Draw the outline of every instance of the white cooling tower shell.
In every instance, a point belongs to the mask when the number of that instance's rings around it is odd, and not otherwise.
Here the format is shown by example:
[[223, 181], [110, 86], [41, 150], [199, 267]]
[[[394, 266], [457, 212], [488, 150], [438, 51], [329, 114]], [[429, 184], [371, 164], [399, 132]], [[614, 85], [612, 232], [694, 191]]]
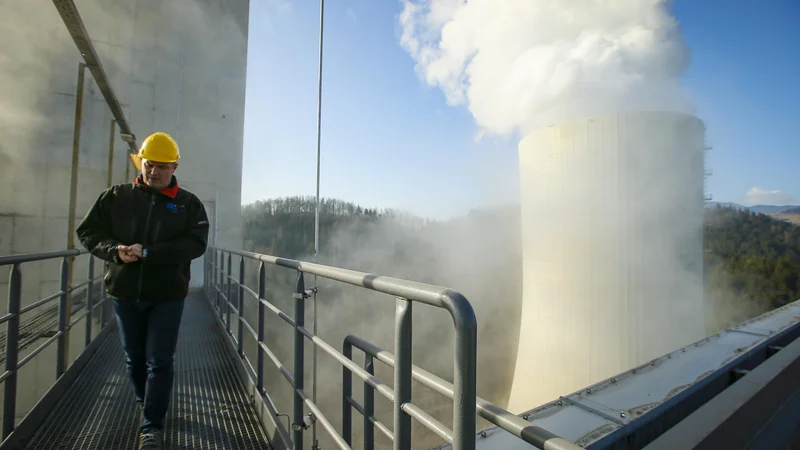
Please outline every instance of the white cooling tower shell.
[[521, 412], [631, 368], [670, 351], [705, 337], [702, 277], [702, 232], [704, 197], [704, 158], [705, 138], [703, 122], [692, 116], [678, 113], [640, 112], [597, 117], [544, 128], [530, 134], [519, 143], [523, 250], [523, 298], [518, 356], [509, 404], [511, 412]]

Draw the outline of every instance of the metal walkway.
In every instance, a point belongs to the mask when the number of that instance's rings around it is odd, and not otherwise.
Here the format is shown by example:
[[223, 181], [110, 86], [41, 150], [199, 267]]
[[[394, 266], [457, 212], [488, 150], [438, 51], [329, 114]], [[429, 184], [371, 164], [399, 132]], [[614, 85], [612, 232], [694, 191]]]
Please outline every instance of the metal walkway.
[[[165, 447], [172, 449], [269, 449], [268, 439], [237, 373], [236, 366], [220, 328], [203, 293], [196, 290], [186, 301], [175, 362], [175, 375], [172, 399], [165, 430]], [[140, 414], [125, 372], [124, 357], [118, 334], [114, 331], [108, 334], [100, 348], [25, 448], [40, 450], [63, 449], [136, 449]]]

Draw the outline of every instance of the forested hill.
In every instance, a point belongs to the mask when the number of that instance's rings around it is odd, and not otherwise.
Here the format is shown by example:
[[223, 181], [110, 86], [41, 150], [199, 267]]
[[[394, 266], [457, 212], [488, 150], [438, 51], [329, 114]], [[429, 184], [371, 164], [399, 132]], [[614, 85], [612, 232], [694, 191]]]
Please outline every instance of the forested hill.
[[[315, 198], [308, 196], [297, 196], [256, 202], [243, 207], [243, 222], [245, 246], [247, 249], [288, 258], [297, 258], [313, 255], [314, 247]], [[388, 219], [414, 229], [424, 226], [428, 221], [409, 214], [389, 209], [367, 208], [336, 199], [321, 199], [320, 218], [320, 242], [328, 242], [328, 238], [336, 231], [347, 226], [364, 226]]]
[[[706, 294], [712, 311], [717, 318], [715, 328], [727, 326], [783, 305], [800, 298], [800, 227], [760, 214], [734, 208], [717, 206], [706, 210], [706, 225], [704, 234]], [[426, 255], [436, 239], [479, 239], [465, 230], [509, 236], [498, 259], [507, 268], [514, 267], [520, 257], [515, 239], [518, 232], [518, 211], [503, 210], [474, 212], [462, 218], [447, 222], [433, 222], [395, 211], [366, 208], [339, 200], [325, 199], [322, 204], [320, 219], [320, 236], [324, 254], [332, 239], [342, 241], [341, 236], [346, 234], [351, 241], [334, 246], [336, 251], [346, 253], [350, 244], [362, 236], [373, 241], [359, 243], [368, 246], [388, 242], [393, 249], [379, 258], [359, 260], [359, 264], [383, 264], [387, 258], [395, 258], [390, 270], [403, 272], [392, 275], [409, 276], [414, 272], [403, 270], [406, 264], [415, 264], [415, 258], [432, 258]], [[250, 250], [293, 258], [307, 258], [313, 255], [314, 197], [294, 197], [260, 202], [244, 207], [244, 227], [245, 245]], [[510, 292], [520, 293], [521, 278]], [[338, 257], [328, 261], [339, 263], [343, 258]], [[370, 267], [357, 267], [363, 270], [374, 270]]]
[[781, 306], [800, 298], [800, 227], [773, 218], [767, 215], [733, 208], [716, 207], [706, 210], [706, 227], [704, 236], [706, 289], [709, 300], [713, 306], [730, 313], [731, 317], [725, 325]]

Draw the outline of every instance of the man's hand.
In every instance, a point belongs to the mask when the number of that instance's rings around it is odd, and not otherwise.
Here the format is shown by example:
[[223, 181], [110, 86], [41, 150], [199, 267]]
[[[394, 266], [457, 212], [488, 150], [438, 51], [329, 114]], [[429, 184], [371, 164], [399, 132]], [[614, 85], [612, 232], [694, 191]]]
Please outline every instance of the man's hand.
[[143, 248], [141, 244], [133, 244], [135, 245], [129, 246], [129, 253], [139, 258], [143, 258]]
[[[119, 245], [117, 248], [119, 258], [125, 263], [129, 263], [134, 262], [139, 260], [141, 256], [141, 245], [136, 244], [133, 246], [129, 246]], [[138, 245], [138, 256], [133, 249]]]

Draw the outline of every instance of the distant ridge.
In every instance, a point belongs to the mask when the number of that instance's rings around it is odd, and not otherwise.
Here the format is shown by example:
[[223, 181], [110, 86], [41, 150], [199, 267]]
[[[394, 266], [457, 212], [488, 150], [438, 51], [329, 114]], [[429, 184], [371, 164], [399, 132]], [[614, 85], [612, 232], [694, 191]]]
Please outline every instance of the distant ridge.
[[[712, 208], [717, 206], [724, 207], [728, 207], [740, 210], [749, 210], [756, 213], [769, 214], [786, 213], [790, 210], [796, 210], [800, 211], [800, 205], [755, 205], [750, 207], [731, 202], [708, 202], [705, 207]], [[794, 214], [798, 214], [799, 212], [794, 212]]]

